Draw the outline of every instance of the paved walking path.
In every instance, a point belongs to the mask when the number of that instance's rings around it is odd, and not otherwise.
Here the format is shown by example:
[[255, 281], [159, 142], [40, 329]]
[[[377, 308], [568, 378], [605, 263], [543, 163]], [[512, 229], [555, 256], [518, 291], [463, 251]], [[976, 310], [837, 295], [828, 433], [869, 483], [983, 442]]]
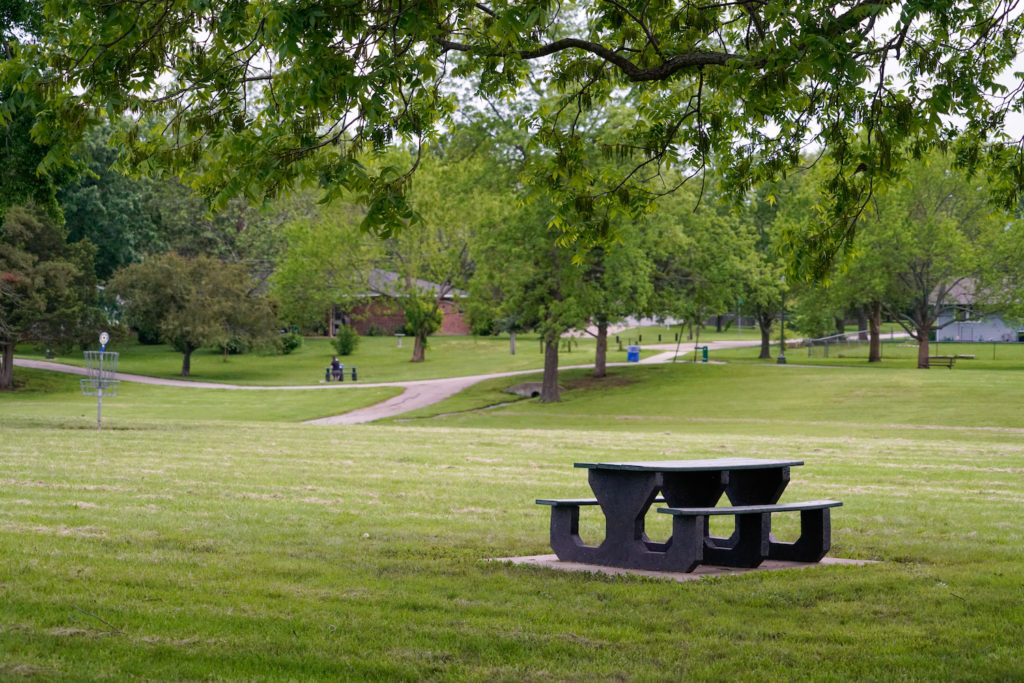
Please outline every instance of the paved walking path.
[[[384, 401], [340, 415], [306, 421], [310, 424], [358, 424], [400, 415], [437, 403], [479, 382], [495, 378], [539, 374], [541, 369], [525, 370], [469, 376], [423, 380], [369, 383], [320, 383], [311, 385], [255, 386], [158, 378], [127, 373], [116, 373], [117, 380], [155, 385], [194, 388], [251, 391], [275, 391], [325, 389], [351, 389], [381, 387], [401, 387], [402, 393]], [[674, 344], [643, 345], [646, 350], [656, 350], [661, 352], [641, 360], [639, 364], [653, 364], [671, 362], [678, 355], [683, 362], [692, 358], [692, 347], [686, 342], [678, 346]], [[54, 362], [15, 358], [15, 366], [87, 376], [86, 368]], [[759, 345], [758, 341], [708, 342], [710, 350]], [[560, 366], [560, 370], [591, 368], [586, 365]], [[634, 365], [630, 363], [609, 363], [607, 367], [620, 367]]]

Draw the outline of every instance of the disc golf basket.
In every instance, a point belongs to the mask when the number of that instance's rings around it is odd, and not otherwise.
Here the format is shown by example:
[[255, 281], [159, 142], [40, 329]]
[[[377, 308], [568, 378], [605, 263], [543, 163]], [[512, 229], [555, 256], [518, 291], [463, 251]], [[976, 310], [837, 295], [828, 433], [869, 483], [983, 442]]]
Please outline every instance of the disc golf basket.
[[101, 417], [103, 397], [116, 397], [119, 381], [115, 377], [119, 354], [115, 352], [101, 351], [84, 351], [87, 378], [79, 380], [83, 396], [97, 396], [97, 429], [101, 429]]

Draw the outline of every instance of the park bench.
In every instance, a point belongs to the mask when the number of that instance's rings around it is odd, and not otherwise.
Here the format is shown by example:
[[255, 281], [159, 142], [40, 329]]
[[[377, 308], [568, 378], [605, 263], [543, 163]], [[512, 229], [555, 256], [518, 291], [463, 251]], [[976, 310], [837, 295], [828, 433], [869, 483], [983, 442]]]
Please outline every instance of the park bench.
[[[337, 377], [337, 381], [342, 382], [344, 381], [344, 375], [347, 368], [350, 372], [352, 382], [353, 381], [357, 381], [357, 367], [346, 368], [345, 366], [341, 366], [340, 371]], [[329, 382], [336, 378], [332, 374], [332, 368], [328, 365], [325, 369], [325, 381]]]
[[[681, 518], [692, 518], [696, 529], [706, 528], [708, 516], [721, 515], [732, 515], [736, 517], [736, 535], [725, 545], [705, 535], [703, 546], [694, 541], [688, 550], [694, 555], [693, 567], [700, 563], [740, 567], [757, 567], [766, 559], [805, 562], [819, 562], [830, 549], [830, 508], [841, 506], [842, 502], [830, 500], [722, 507], [659, 508], [658, 512]], [[771, 515], [776, 512], [801, 512], [800, 537], [794, 542], [779, 542], [771, 535]]]
[[933, 365], [943, 365], [951, 370], [956, 360], [956, 356], [932, 356], [928, 358], [929, 368]]

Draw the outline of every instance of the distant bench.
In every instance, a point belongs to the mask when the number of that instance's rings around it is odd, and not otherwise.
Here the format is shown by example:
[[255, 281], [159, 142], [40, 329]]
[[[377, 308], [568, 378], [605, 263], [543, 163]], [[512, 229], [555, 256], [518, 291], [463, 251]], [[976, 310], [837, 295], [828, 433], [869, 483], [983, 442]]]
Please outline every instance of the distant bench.
[[932, 356], [928, 358], [929, 368], [933, 365], [942, 365], [951, 370], [956, 360], [956, 356]]
[[[325, 369], [325, 380], [323, 381], [329, 382], [335, 379], [340, 382], [344, 382], [344, 376], [346, 368], [342, 365], [337, 377], [333, 376], [331, 367], [328, 365]], [[352, 381], [357, 381], [357, 367], [354, 366], [349, 369]]]

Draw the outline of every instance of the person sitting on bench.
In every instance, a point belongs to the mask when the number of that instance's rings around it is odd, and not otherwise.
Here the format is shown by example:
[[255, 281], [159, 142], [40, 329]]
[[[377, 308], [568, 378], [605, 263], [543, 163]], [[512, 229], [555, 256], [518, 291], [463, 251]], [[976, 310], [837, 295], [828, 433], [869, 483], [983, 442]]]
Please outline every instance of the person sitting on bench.
[[331, 375], [335, 380], [340, 381], [342, 376], [344, 366], [338, 360], [337, 356], [334, 356], [332, 360], [330, 365], [331, 369]]

